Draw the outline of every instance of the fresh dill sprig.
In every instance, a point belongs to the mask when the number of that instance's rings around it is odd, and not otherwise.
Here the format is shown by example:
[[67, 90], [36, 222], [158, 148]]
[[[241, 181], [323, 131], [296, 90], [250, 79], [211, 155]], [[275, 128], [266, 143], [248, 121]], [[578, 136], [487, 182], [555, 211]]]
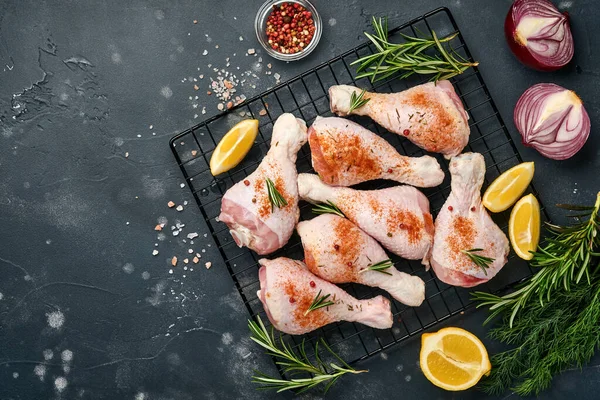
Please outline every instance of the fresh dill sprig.
[[[283, 368], [283, 373], [292, 376], [302, 373], [307, 373], [312, 375], [311, 377], [301, 378], [280, 379], [271, 377], [259, 371], [255, 371], [253, 382], [261, 385], [258, 389], [274, 389], [278, 392], [289, 390], [296, 390], [299, 394], [321, 384], [325, 384], [324, 390], [325, 394], [333, 384], [342, 376], [347, 373], [358, 374], [368, 372], [364, 370], [356, 370], [343, 361], [326, 343], [322, 337], [315, 345], [315, 363], [311, 362], [306, 353], [304, 339], [299, 349], [300, 354], [297, 354], [280, 336], [278, 345], [275, 339], [273, 328], [269, 331], [264, 325], [260, 317], [257, 317], [258, 322], [248, 320], [248, 325], [251, 332], [251, 339], [266, 350], [268, 354], [275, 358], [278, 365]], [[341, 366], [334, 363], [327, 365], [333, 370], [329, 372], [319, 353], [319, 344], [327, 350], [329, 354], [339, 361]]]
[[371, 100], [369, 98], [365, 99], [364, 98], [366, 91], [365, 89], [361, 89], [363, 90], [357, 96], [356, 92], [352, 92], [350, 100], [350, 107], [347, 112], [347, 114], [350, 114], [355, 110], [363, 106]]
[[546, 238], [544, 244], [534, 253], [530, 264], [539, 269], [536, 273], [513, 292], [502, 297], [487, 293], [479, 292], [474, 292], [474, 300], [481, 302], [477, 307], [489, 307], [491, 313], [485, 323], [487, 323], [499, 314], [510, 313], [509, 327], [516, 316], [528, 303], [536, 301], [542, 305], [550, 300], [558, 288], [562, 287], [567, 291], [584, 279], [589, 285], [592, 274], [597, 273], [596, 261], [600, 255], [600, 236], [598, 232], [600, 228], [600, 193], [598, 193], [594, 207], [587, 207], [568, 205], [556, 205], [561, 208], [573, 211], [578, 214], [569, 215], [577, 221], [573, 225], [562, 226], [546, 223], [550, 237]]
[[326, 203], [323, 203], [319, 204], [312, 208], [313, 213], [318, 214], [325, 214], [330, 213], [335, 214], [343, 218], [345, 218], [345, 216], [341, 210], [331, 201], [328, 200]]
[[[432, 75], [432, 81], [448, 79], [462, 73], [471, 67], [478, 66], [478, 62], [471, 63], [451, 49], [447, 50], [444, 45], [456, 37], [458, 32], [439, 40], [434, 30], [430, 39], [419, 38], [401, 34], [405, 41], [401, 43], [389, 43], [388, 38], [388, 29], [387, 18], [377, 18], [373, 17], [372, 22], [374, 34], [364, 33], [367, 38], [373, 43], [376, 49], [376, 53], [359, 58], [350, 65], [359, 64], [356, 79], [367, 77], [373, 82], [385, 79], [398, 72], [405, 72], [400, 76], [400, 80], [415, 74]], [[436, 48], [440, 55], [433, 56], [425, 53], [429, 48]]]
[[326, 307], [336, 304], [332, 301], [327, 301], [327, 299], [332, 295], [328, 294], [321, 296], [322, 290], [319, 290], [318, 294], [316, 296], [313, 300], [311, 304], [304, 314], [305, 317], [309, 312], [316, 310], [320, 308]]
[[514, 346], [513, 349], [491, 356], [492, 367], [491, 375], [481, 381], [480, 388], [490, 394], [499, 395], [509, 389], [522, 396], [537, 395], [550, 386], [554, 376], [570, 368], [580, 368], [589, 361], [600, 346], [600, 279], [597, 275], [591, 278], [590, 284], [574, 286], [571, 290], [560, 286], [555, 290], [550, 298], [542, 304], [538, 301], [530, 301], [523, 305], [520, 312], [513, 319], [510, 314], [506, 313], [498, 326], [491, 330], [489, 336], [506, 344]]
[[479, 248], [474, 248], [467, 250], [462, 250], [462, 253], [466, 254], [470, 259], [476, 265], [483, 270], [484, 273], [487, 277], [487, 269], [490, 265], [495, 259], [477, 254], [475, 252], [480, 252], [485, 249]]
[[288, 204], [284, 197], [282, 195], [277, 189], [275, 185], [271, 179], [266, 178], [267, 189], [270, 203], [271, 203], [271, 213], [275, 207], [280, 208]]
[[393, 263], [391, 259], [387, 259], [371, 265], [367, 266], [368, 267], [358, 272], [363, 273], [370, 270], [370, 271], [374, 271], [383, 273], [391, 276], [392, 274], [386, 271], [388, 269], [392, 267], [393, 267]]

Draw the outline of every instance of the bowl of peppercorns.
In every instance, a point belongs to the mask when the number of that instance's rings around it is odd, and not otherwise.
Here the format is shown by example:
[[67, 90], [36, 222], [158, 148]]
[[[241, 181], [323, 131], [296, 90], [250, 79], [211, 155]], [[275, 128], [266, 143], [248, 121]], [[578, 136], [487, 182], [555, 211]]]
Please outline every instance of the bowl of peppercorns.
[[309, 54], [318, 44], [322, 30], [322, 21], [314, 6], [308, 0], [269, 0], [262, 5], [257, 14], [255, 22], [255, 29], [258, 40], [268, 54], [277, 59], [287, 61], [299, 60]]

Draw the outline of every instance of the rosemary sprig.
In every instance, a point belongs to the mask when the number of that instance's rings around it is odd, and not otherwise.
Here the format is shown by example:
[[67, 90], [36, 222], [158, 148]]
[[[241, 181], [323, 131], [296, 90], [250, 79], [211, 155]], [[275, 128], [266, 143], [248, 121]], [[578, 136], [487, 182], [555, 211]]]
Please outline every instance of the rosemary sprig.
[[[280, 379], [271, 377], [256, 370], [252, 382], [260, 384], [260, 389], [274, 389], [278, 392], [289, 390], [296, 390], [300, 393], [324, 383], [324, 391], [327, 392], [332, 385], [342, 376], [347, 373], [358, 374], [369, 371], [363, 370], [356, 370], [345, 362], [335, 353], [331, 350], [322, 337], [315, 345], [315, 363], [310, 361], [306, 353], [304, 339], [299, 349], [299, 355], [288, 346], [280, 337], [278, 345], [275, 339], [273, 327], [269, 332], [259, 316], [258, 322], [248, 321], [248, 325], [251, 332], [251, 339], [266, 350], [268, 354], [277, 359], [276, 363], [283, 368], [283, 372], [292, 376], [301, 373], [308, 373], [313, 375], [309, 378], [300, 378]], [[319, 353], [319, 344], [327, 350], [329, 354], [340, 362], [341, 366], [334, 363], [328, 365], [333, 371], [329, 372]]]
[[556, 205], [561, 208], [573, 211], [579, 214], [569, 216], [577, 221], [573, 224], [568, 226], [561, 226], [548, 223], [546, 225], [550, 237], [546, 238], [545, 243], [534, 253], [530, 265], [539, 269], [535, 275], [519, 286], [517, 290], [502, 297], [487, 293], [479, 292], [474, 292], [474, 300], [480, 301], [477, 307], [489, 307], [491, 313], [485, 324], [501, 313], [510, 312], [509, 324], [511, 328], [518, 312], [536, 297], [541, 305], [551, 300], [551, 295], [561, 286], [568, 291], [585, 277], [585, 281], [589, 284], [591, 275], [597, 272], [596, 260], [600, 257], [600, 236], [598, 232], [600, 228], [600, 193], [598, 193], [594, 207], [585, 207], [569, 205]]
[[280, 208], [287, 205], [288, 203], [275, 186], [272, 180], [268, 178], [266, 178], [267, 189], [270, 203], [271, 203], [271, 213], [275, 207]]
[[336, 304], [332, 301], [327, 301], [327, 299], [332, 295], [328, 294], [321, 296], [322, 290], [319, 290], [318, 294], [316, 296], [313, 300], [311, 304], [304, 314], [305, 317], [309, 312], [316, 310], [320, 308], [326, 307]]
[[475, 248], [467, 250], [462, 250], [462, 253], [466, 254], [471, 260], [475, 264], [482, 269], [485, 275], [487, 276], [487, 269], [490, 265], [495, 259], [477, 254], [474, 253], [479, 252], [485, 250], [481, 248]]
[[[431, 80], [436, 81], [450, 78], [462, 73], [471, 67], [478, 66], [478, 62], [471, 63], [451, 49], [447, 50], [444, 45], [456, 37], [458, 32], [441, 39], [437, 37], [436, 33], [432, 30], [432, 38], [428, 39], [419, 38], [401, 34], [405, 41], [401, 43], [389, 43], [388, 38], [388, 29], [387, 18], [377, 20], [374, 16], [372, 22], [374, 34], [364, 33], [367, 38], [375, 45], [376, 52], [354, 61], [351, 65], [359, 64], [356, 79], [367, 77], [373, 82], [384, 79], [398, 72], [405, 72], [400, 76], [400, 80], [415, 74], [433, 75]], [[441, 56], [433, 56], [425, 53], [429, 48], [436, 48]]]
[[366, 91], [365, 89], [361, 89], [363, 90], [357, 96], [356, 92], [352, 92], [350, 100], [351, 103], [347, 113], [350, 114], [355, 110], [363, 106], [371, 100], [369, 98], [365, 99], [364, 98]]
[[343, 218], [345, 218], [345, 216], [341, 210], [331, 201], [328, 200], [326, 203], [323, 203], [319, 204], [312, 208], [312, 212], [316, 214], [323, 214], [330, 213], [335, 214]]
[[380, 272], [391, 276], [392, 274], [386, 271], [388, 269], [392, 267], [393, 267], [393, 263], [391, 259], [387, 259], [371, 265], [367, 266], [368, 267], [358, 272], [363, 273], [370, 270], [373, 271]]

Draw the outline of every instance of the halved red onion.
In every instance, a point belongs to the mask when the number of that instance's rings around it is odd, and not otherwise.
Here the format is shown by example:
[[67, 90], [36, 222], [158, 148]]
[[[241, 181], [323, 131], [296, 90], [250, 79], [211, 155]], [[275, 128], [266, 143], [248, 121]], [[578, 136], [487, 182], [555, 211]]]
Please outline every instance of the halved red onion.
[[557, 160], [563, 160], [571, 157], [582, 148], [589, 136], [591, 128], [590, 120], [580, 98], [572, 91], [551, 83], [541, 83], [533, 86], [524, 92], [517, 103], [514, 112], [514, 118], [515, 124], [522, 137], [523, 144], [534, 148], [546, 157]]
[[572, 59], [574, 51], [574, 45], [567, 15], [560, 13], [556, 7], [548, 0], [516, 0], [512, 5], [505, 21], [505, 34], [510, 48], [517, 58], [526, 65], [532, 68], [544, 71], [551, 71], [559, 69], [568, 63]]

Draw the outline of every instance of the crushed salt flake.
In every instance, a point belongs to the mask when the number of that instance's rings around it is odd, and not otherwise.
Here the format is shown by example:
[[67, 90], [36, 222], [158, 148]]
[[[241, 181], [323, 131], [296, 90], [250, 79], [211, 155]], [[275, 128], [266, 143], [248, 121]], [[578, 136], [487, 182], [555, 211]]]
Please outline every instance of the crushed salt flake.
[[188, 240], [189, 238], [190, 240], [195, 238], [199, 236], [196, 232], [192, 232], [194, 233], [189, 233], [187, 236]]
[[210, 269], [212, 265], [213, 264], [209, 261], [210, 262], [206, 262], [205, 265], [206, 269]]

